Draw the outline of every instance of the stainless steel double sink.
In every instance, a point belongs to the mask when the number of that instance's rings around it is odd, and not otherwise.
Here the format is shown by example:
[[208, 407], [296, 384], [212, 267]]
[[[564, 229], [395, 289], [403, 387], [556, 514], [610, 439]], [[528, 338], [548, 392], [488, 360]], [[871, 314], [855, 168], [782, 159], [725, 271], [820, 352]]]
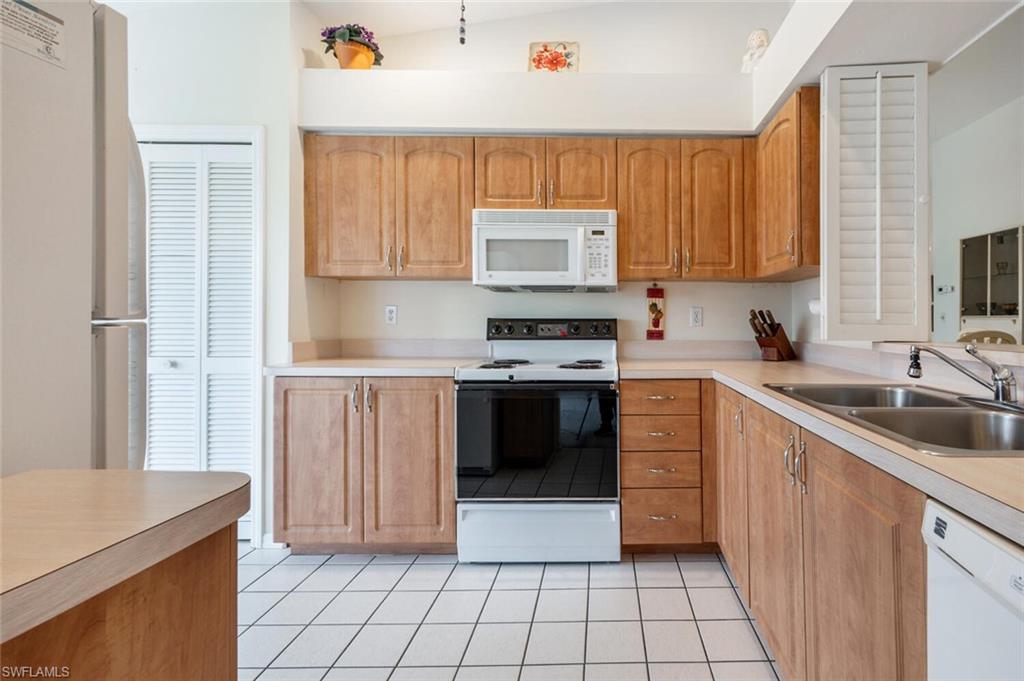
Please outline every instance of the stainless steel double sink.
[[979, 407], [956, 394], [938, 390], [905, 385], [837, 384], [764, 384], [770, 389], [830, 413], [928, 454], [961, 457], [1024, 457], [1024, 414], [992, 408]]

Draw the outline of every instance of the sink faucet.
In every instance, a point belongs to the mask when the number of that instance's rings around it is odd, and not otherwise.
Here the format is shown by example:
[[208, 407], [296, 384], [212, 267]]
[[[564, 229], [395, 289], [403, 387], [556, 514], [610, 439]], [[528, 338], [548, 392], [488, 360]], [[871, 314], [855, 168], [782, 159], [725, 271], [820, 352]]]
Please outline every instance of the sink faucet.
[[995, 401], [1005, 403], [1016, 403], [1016, 382], [1012, 371], [992, 360], [981, 355], [974, 343], [965, 345], [964, 351], [987, 366], [991, 371], [991, 382], [984, 380], [958, 362], [933, 347], [926, 346], [910, 345], [910, 364], [906, 375], [912, 378], [919, 378], [923, 375], [920, 359], [921, 351], [929, 352], [990, 390], [993, 391]]

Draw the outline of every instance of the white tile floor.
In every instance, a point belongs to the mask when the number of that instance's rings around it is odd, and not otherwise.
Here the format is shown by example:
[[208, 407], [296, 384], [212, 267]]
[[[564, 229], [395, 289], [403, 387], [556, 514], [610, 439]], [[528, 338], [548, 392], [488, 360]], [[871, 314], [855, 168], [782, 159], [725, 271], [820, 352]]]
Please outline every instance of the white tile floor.
[[287, 549], [254, 550], [240, 541], [238, 567], [238, 680], [274, 681], [778, 681], [780, 677], [718, 554], [647, 554], [625, 556], [620, 564], [456, 565], [454, 556], [412, 555], [291, 555]]

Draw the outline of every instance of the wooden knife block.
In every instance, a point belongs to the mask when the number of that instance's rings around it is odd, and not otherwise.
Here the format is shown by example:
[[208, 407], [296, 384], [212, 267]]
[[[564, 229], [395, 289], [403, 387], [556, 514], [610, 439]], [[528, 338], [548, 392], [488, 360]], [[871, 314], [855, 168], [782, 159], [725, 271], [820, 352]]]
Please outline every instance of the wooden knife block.
[[784, 361], [793, 360], [797, 358], [796, 354], [788, 338], [782, 325], [780, 323], [774, 332], [772, 336], [755, 338], [761, 350], [761, 359], [764, 361]]

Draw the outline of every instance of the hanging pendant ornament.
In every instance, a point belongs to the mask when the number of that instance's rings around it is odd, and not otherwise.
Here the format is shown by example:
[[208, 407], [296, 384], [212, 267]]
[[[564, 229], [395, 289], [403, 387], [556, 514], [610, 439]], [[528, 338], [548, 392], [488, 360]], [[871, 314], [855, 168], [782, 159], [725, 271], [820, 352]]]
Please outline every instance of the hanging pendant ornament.
[[651, 287], [647, 289], [647, 297], [648, 325], [646, 335], [646, 340], [664, 340], [665, 314], [665, 291], [654, 282]]
[[465, 2], [461, 2], [461, 7], [459, 25], [458, 33], [459, 35], [459, 43], [463, 45], [466, 43], [466, 37]]

